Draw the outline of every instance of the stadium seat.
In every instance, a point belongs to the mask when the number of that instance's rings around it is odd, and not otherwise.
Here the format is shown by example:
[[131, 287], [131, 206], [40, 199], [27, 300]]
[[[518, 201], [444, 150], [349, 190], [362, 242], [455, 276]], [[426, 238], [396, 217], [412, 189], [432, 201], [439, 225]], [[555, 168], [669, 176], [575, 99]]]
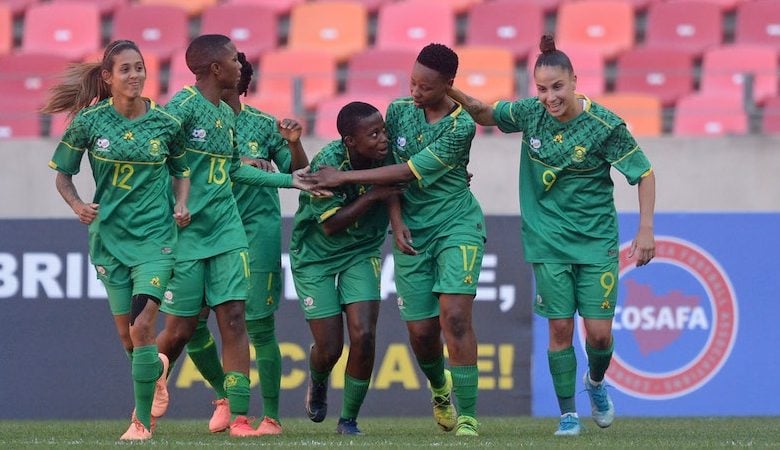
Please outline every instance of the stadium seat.
[[0, 97], [4, 101], [28, 101], [38, 108], [42, 107], [50, 88], [56, 84], [70, 62], [70, 58], [54, 54], [43, 54], [22, 53], [18, 54], [11, 54], [0, 57]]
[[319, 137], [325, 139], [336, 139], [340, 138], [336, 125], [336, 121], [338, 113], [343, 106], [353, 101], [359, 101], [371, 104], [377, 108], [384, 117], [389, 104], [394, 98], [382, 96], [344, 94], [324, 101], [317, 105], [314, 129], [314, 134]]
[[[589, 46], [569, 46], [565, 51], [572, 63], [575, 75], [577, 76], [576, 91], [591, 97], [602, 95], [606, 89], [605, 61], [601, 52]], [[528, 95], [535, 96], [536, 92], [534, 77], [534, 67], [536, 58], [530, 58], [527, 65], [528, 75]]]
[[445, 3], [431, 2], [424, 0], [407, 0], [399, 2], [386, 4], [381, 7], [378, 14], [377, 24], [376, 47], [383, 49], [408, 49], [418, 52], [426, 45], [432, 42], [436, 42], [452, 47], [455, 42], [455, 14], [451, 7]]
[[51, 53], [65, 56], [74, 61], [80, 60], [90, 53], [98, 49], [101, 43], [101, 30], [99, 9], [96, 5], [87, 3], [78, 3], [63, 2], [55, 3], [36, 4], [29, 7], [25, 15], [25, 22], [22, 40], [22, 51], [26, 53]]
[[443, 3], [449, 5], [456, 14], [460, 14], [465, 12], [469, 10], [473, 6], [483, 2], [483, 0], [427, 0], [431, 2], [436, 2]]
[[459, 57], [459, 64], [455, 84], [469, 95], [489, 104], [499, 100], [513, 100], [515, 95], [515, 83], [514, 60], [512, 53], [508, 50], [496, 47], [463, 46], [456, 50]]
[[10, 6], [6, 4], [0, 4], [0, 56], [9, 53], [13, 47], [13, 27], [12, 12]]
[[248, 4], [237, 4], [227, 3], [206, 9], [201, 16], [201, 34], [223, 34], [229, 36], [235, 43], [239, 51], [244, 52], [250, 61], [256, 61], [262, 53], [277, 48], [278, 29], [276, 13], [268, 6]]
[[113, 14], [116, 10], [128, 4], [129, 0], [51, 0], [52, 3], [65, 2], [74, 2], [91, 3], [97, 6], [99, 10], [101, 15], [105, 16]]
[[752, 0], [698, 0], [704, 2], [713, 4], [717, 6], [724, 12], [733, 10], [740, 4], [747, 1], [754, 1]]
[[699, 56], [709, 47], [716, 46], [721, 43], [723, 34], [722, 13], [719, 6], [713, 3], [706, 3], [699, 0], [682, 0], [674, 2], [662, 2], [650, 4], [647, 14], [647, 20], [645, 28], [645, 46], [662, 48], [667, 49], [672, 48], [689, 52], [693, 56]]
[[160, 97], [166, 104], [173, 95], [185, 86], [192, 86], [195, 82], [195, 77], [186, 65], [185, 54], [187, 49], [179, 49], [172, 56], [169, 68], [166, 94]]
[[151, 52], [156, 54], [162, 62], [169, 60], [173, 52], [187, 46], [189, 38], [189, 28], [187, 12], [180, 7], [165, 5], [145, 5], [135, 4], [118, 10], [114, 15], [112, 39], [129, 39], [136, 42], [144, 54]]
[[417, 55], [417, 51], [407, 50], [384, 50], [372, 48], [353, 56], [349, 61], [346, 82], [346, 92], [351, 94], [378, 95], [395, 98], [409, 95], [409, 85], [408, 80]]
[[766, 102], [763, 109], [762, 126], [762, 133], [780, 134], [780, 97], [774, 97]]
[[588, 46], [600, 51], [605, 59], [610, 59], [633, 46], [635, 25], [634, 12], [630, 4], [621, 0], [583, 0], [575, 2], [565, 2], [561, 4], [558, 10], [556, 29], [556, 46], [565, 52], [573, 45]]
[[331, 1], [327, 2], [304, 3], [296, 6], [292, 9], [290, 19], [290, 29], [288, 35], [288, 48], [294, 50], [318, 51], [331, 53], [340, 62], [344, 62], [353, 54], [366, 48], [368, 41], [368, 15], [364, 6], [359, 3], [343, 1]]
[[717, 94], [723, 96], [732, 96], [741, 100], [744, 92], [744, 74], [753, 74], [753, 100], [760, 104], [778, 94], [778, 77], [777, 52], [773, 47], [747, 44], [736, 44], [711, 49], [706, 51], [703, 57], [700, 90], [703, 94]]
[[[370, 14], [376, 13], [383, 4], [392, 2], [397, 0], [350, 0], [350, 1], [361, 4], [365, 7], [367, 12]], [[310, 0], [313, 1], [318, 1], [327, 2], [332, 0]]]
[[3, 102], [3, 109], [0, 110], [0, 140], [18, 138], [32, 138], [41, 136], [41, 116], [38, 111], [38, 107], [27, 99], [21, 98], [8, 99], [4, 97]]
[[516, 60], [525, 60], [531, 55], [538, 53], [538, 42], [544, 30], [544, 12], [542, 7], [533, 3], [518, 2], [513, 0], [499, 0], [476, 4], [472, 7], [468, 15], [468, 24], [465, 41], [466, 45], [474, 46], [479, 45], [497, 46], [505, 48], [512, 52]]
[[196, 16], [201, 15], [202, 11], [217, 4], [219, 0], [137, 0], [138, 3], [144, 5], [156, 5], [173, 6], [181, 8], [187, 11], [187, 14], [191, 16]]
[[24, 14], [28, 7], [33, 4], [38, 3], [38, 0], [4, 0], [3, 3], [7, 5], [11, 11], [12, 15], [15, 16]]
[[301, 106], [307, 110], [313, 110], [318, 103], [335, 95], [336, 91], [336, 60], [332, 55], [319, 51], [309, 51], [284, 49], [266, 53], [260, 60], [260, 66], [256, 102], [261, 105], [265, 104], [272, 105], [274, 109], [296, 112], [296, 106], [294, 102], [295, 88], [295, 79], [301, 80]]
[[742, 3], [737, 7], [735, 29], [735, 42], [742, 44], [752, 44], [773, 45], [776, 50], [780, 52], [780, 3], [776, 0], [756, 0]]
[[284, 15], [289, 13], [292, 8], [296, 5], [304, 2], [306, 0], [229, 0], [227, 4], [249, 4], [268, 7], [272, 9], [276, 15]]
[[653, 94], [659, 98], [664, 106], [672, 106], [678, 98], [690, 94], [694, 88], [693, 63], [692, 57], [684, 50], [639, 47], [626, 51], [618, 57], [616, 66], [617, 72], [615, 83], [615, 91], [625, 93], [638, 93]]
[[747, 133], [748, 127], [747, 115], [744, 110], [742, 101], [736, 98], [711, 95], [693, 94], [682, 98], [678, 101], [675, 109], [673, 131], [676, 136], [710, 136], [714, 137], [735, 134], [739, 135]]
[[633, 94], [613, 93], [603, 95], [593, 99], [597, 103], [607, 108], [622, 118], [625, 122], [629, 131], [635, 136], [640, 137], [646, 137], [659, 136], [662, 131], [662, 106], [661, 101], [657, 96], [650, 94]]

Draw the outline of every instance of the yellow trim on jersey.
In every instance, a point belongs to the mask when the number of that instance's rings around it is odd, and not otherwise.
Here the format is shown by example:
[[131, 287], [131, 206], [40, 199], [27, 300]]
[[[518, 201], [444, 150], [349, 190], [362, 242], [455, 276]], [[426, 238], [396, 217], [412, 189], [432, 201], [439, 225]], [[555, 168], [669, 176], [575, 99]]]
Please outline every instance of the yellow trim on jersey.
[[422, 180], [422, 177], [415, 167], [412, 161], [410, 160], [409, 159], [406, 163], [409, 167], [412, 172], [416, 178], [418, 180]]
[[205, 155], [209, 156], [220, 157], [224, 157], [228, 158], [232, 157], [232, 153], [230, 154], [224, 154], [212, 153], [205, 151], [194, 149], [187, 147], [185, 147], [185, 151], [191, 151], [191, 152]]
[[164, 115], [170, 118], [179, 126], [181, 126], [181, 121], [175, 116], [169, 113], [163, 109], [156, 107], [155, 106], [157, 105], [152, 104], [152, 109], [163, 114]]
[[609, 163], [613, 165], [618, 163], [635, 152], [640, 149], [639, 145], [637, 145], [630, 151], [617, 160], [613, 162]]
[[53, 169], [57, 170], [58, 168], [57, 164], [53, 161], [49, 161], [48, 166]]
[[134, 165], [160, 165], [165, 164], [166, 160], [155, 162], [145, 162], [137, 161], [117, 160], [113, 159], [105, 158], [99, 156], [93, 152], [91, 152], [92, 157], [100, 161], [115, 163], [124, 163]]
[[179, 105], [182, 105], [191, 99], [197, 96], [198, 92], [190, 86], [185, 86], [181, 89], [184, 90], [189, 91], [191, 95], [180, 102]]
[[432, 151], [427, 147], [426, 146], [425, 151], [431, 154], [442, 166], [446, 167], [451, 170], [452, 169], [457, 166], [449, 165], [447, 164], [443, 161]]
[[101, 110], [112, 105], [113, 103], [113, 97], [111, 97], [108, 102], [101, 104], [95, 105], [91, 108], [86, 109], [83, 114], [85, 116]]
[[336, 212], [342, 207], [335, 207], [320, 215], [320, 221], [323, 222], [330, 218], [331, 217], [336, 214]]
[[652, 167], [649, 169], [644, 173], [639, 177], [642, 178], [643, 178], [653, 173], [653, 169]]
[[65, 141], [60, 141], [60, 143], [64, 145], [70, 149], [74, 151], [82, 152], [86, 151], [86, 148], [81, 148], [75, 147], [69, 143]]
[[271, 121], [276, 124], [276, 119], [274, 116], [264, 112], [256, 108], [251, 108], [247, 105], [241, 102], [241, 111], [254, 116]]

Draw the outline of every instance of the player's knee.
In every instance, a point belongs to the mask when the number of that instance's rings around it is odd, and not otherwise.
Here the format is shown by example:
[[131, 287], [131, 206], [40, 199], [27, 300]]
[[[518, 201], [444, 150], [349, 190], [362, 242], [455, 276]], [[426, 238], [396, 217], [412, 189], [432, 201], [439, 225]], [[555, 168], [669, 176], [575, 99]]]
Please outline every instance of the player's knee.
[[160, 300], [150, 295], [146, 294], [140, 294], [132, 296], [131, 301], [131, 305], [130, 326], [134, 325], [136, 320], [141, 314], [149, 301], [151, 301], [158, 305], [160, 304]]

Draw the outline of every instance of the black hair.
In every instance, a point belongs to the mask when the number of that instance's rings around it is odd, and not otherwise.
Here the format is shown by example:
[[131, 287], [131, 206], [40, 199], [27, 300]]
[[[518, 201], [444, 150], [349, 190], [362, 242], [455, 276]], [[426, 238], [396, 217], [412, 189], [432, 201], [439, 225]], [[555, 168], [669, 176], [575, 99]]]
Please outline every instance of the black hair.
[[252, 78], [254, 71], [252, 65], [247, 61], [246, 56], [242, 51], [237, 53], [238, 60], [241, 64], [241, 75], [238, 83], [236, 88], [238, 95], [246, 95], [249, 89]]
[[554, 39], [552, 35], [546, 34], [541, 37], [539, 47], [541, 52], [538, 56], [535, 63], [534, 68], [535, 69], [542, 66], [559, 67], [573, 74], [573, 66], [568, 56], [563, 52], [557, 49], [556, 48]]
[[348, 136], [353, 136], [360, 121], [374, 114], [379, 113], [378, 109], [372, 105], [364, 102], [354, 101], [342, 107], [338, 114], [336, 123], [338, 131], [342, 138], [342, 140]]
[[431, 43], [423, 48], [420, 52], [416, 61], [422, 65], [439, 73], [447, 79], [451, 79], [455, 77], [458, 67], [458, 56], [453, 50], [443, 44]]
[[207, 73], [210, 65], [220, 59], [225, 51], [225, 46], [231, 42], [230, 38], [224, 35], [216, 34], [207, 34], [196, 37], [189, 45], [186, 51], [185, 58], [187, 66], [192, 73], [196, 75], [196, 78]]

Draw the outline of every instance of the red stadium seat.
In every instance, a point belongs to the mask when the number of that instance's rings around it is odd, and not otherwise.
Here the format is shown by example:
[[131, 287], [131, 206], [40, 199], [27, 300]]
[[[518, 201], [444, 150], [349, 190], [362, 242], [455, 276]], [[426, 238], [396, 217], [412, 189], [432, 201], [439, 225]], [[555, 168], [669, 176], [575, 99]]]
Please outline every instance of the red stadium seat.
[[431, 2], [424, 0], [408, 0], [395, 3], [387, 3], [379, 9], [376, 40], [376, 47], [383, 49], [407, 49], [418, 52], [426, 45], [432, 42], [436, 42], [452, 47], [455, 42], [455, 17], [453, 9], [448, 4], [437, 2]]
[[38, 3], [38, 0], [5, 0], [3, 3], [7, 5], [11, 11], [12, 15], [16, 16], [17, 15], [22, 15], [27, 9], [31, 5]]
[[336, 125], [336, 119], [341, 108], [352, 101], [359, 101], [371, 104], [377, 108], [384, 118], [387, 107], [393, 99], [391, 97], [364, 95], [345, 94], [323, 101], [317, 106], [314, 130], [314, 134], [319, 137], [325, 139], [337, 139], [340, 137]]
[[228, 36], [232, 39], [239, 51], [244, 52], [249, 60], [257, 60], [263, 53], [277, 48], [278, 27], [276, 13], [268, 6], [248, 4], [235, 4], [229, 3], [219, 5], [205, 10], [202, 15], [201, 26], [201, 34], [223, 34]]
[[176, 52], [172, 56], [169, 68], [168, 79], [166, 94], [161, 97], [161, 102], [167, 103], [171, 97], [185, 86], [191, 86], [196, 82], [195, 77], [186, 65], [185, 57], [186, 49], [181, 49]]
[[408, 80], [418, 52], [410, 50], [384, 50], [372, 48], [355, 55], [349, 60], [346, 84], [346, 92], [352, 94], [379, 95], [395, 98], [409, 95], [409, 85]]
[[499, 100], [512, 100], [515, 95], [515, 79], [513, 55], [510, 51], [502, 48], [490, 47], [464, 46], [456, 50], [459, 57], [459, 63], [457, 75], [455, 81], [455, 85], [461, 88], [471, 96], [489, 104]]
[[22, 51], [26, 53], [52, 53], [64, 56], [74, 61], [79, 60], [98, 49], [101, 43], [100, 12], [95, 4], [62, 2], [58, 3], [35, 4], [29, 7], [25, 15], [25, 26], [22, 41]]
[[465, 12], [475, 5], [482, 3], [483, 0], [427, 0], [433, 2], [437, 2], [441, 3], [446, 4], [451, 7], [456, 14], [460, 14]]
[[651, 4], [648, 10], [647, 16], [645, 42], [646, 47], [670, 48], [687, 51], [693, 56], [699, 56], [708, 48], [719, 45], [723, 36], [722, 13], [720, 7], [716, 4], [703, 2], [699, 0], [681, 0], [667, 3], [663, 2]]
[[630, 4], [621, 0], [584, 0], [576, 2], [566, 2], [561, 4], [558, 10], [558, 15], [556, 27], [556, 46], [565, 52], [569, 47], [574, 45], [591, 47], [601, 52], [604, 58], [609, 59], [614, 57], [633, 46], [635, 25], [634, 12]]
[[50, 88], [57, 84], [59, 78], [63, 73], [71, 60], [66, 57], [54, 54], [11, 54], [0, 57], [0, 97], [3, 101], [18, 100], [24, 100], [29, 101], [37, 107], [42, 107]]
[[0, 4], [0, 56], [10, 52], [13, 46], [13, 29], [12, 12], [10, 6], [6, 4]]
[[780, 97], [773, 97], [766, 102], [763, 109], [762, 126], [762, 133], [780, 134]]
[[654, 95], [648, 94], [631, 94], [613, 93], [598, 97], [593, 100], [612, 111], [624, 120], [629, 131], [635, 136], [660, 136], [662, 129], [662, 107], [660, 99]]
[[738, 6], [736, 14], [735, 35], [735, 43], [750, 44], [772, 45], [778, 51], [780, 51], [780, 2], [776, 0], [757, 0], [743, 3]]
[[[577, 76], [576, 91], [591, 97], [599, 96], [605, 92], [606, 86], [605, 61], [601, 52], [589, 46], [570, 46], [564, 51], [570, 59], [572, 63], [575, 75]], [[534, 79], [534, 72], [535, 58], [528, 60], [528, 95], [536, 96], [536, 91]]]
[[259, 6], [269, 7], [278, 15], [283, 15], [289, 13], [292, 8], [296, 5], [304, 2], [306, 0], [229, 0], [227, 4], [249, 4]]
[[713, 4], [719, 7], [724, 12], [733, 10], [739, 5], [744, 2], [753, 0], [698, 0], [700, 1]]
[[732, 96], [741, 100], [743, 97], [745, 74], [753, 74], [753, 101], [761, 103], [778, 94], [778, 77], [777, 52], [772, 46], [766, 46], [742, 44], [712, 48], [704, 53], [702, 65], [701, 85], [700, 92], [708, 94], [716, 94], [722, 96]]
[[0, 112], [0, 140], [24, 137], [31, 138], [41, 136], [41, 116], [36, 105], [27, 99], [19, 97], [13, 99], [3, 98], [3, 108]]
[[748, 124], [747, 115], [744, 110], [742, 101], [736, 98], [711, 95], [694, 94], [680, 99], [676, 105], [673, 130], [674, 134], [680, 136], [708, 136], [715, 137], [735, 134], [740, 135], [748, 133]]
[[102, 16], [113, 14], [118, 8], [128, 5], [129, 0], [52, 0], [52, 3], [65, 2], [72, 2], [91, 3], [97, 6]]
[[[335, 95], [336, 91], [336, 60], [332, 55], [323, 52], [313, 51], [279, 50], [267, 53], [260, 59], [260, 65], [257, 98], [253, 100], [258, 104], [272, 105], [275, 110], [295, 111], [295, 105], [293, 101], [295, 93], [295, 80], [301, 80], [302, 107], [308, 110], [314, 109], [318, 103]], [[268, 111], [274, 113], [277, 111]]]
[[690, 94], [693, 90], [693, 60], [687, 52], [680, 50], [642, 47], [629, 50], [619, 56], [616, 64], [617, 72], [615, 86], [616, 92], [652, 94], [660, 98], [664, 106], [672, 106], [680, 97]]
[[528, 56], [538, 54], [538, 41], [544, 30], [544, 12], [541, 6], [531, 3], [519, 2], [512, 0], [498, 0], [478, 4], [472, 7], [468, 16], [468, 28], [466, 34], [466, 44], [472, 46], [478, 45], [503, 47], [511, 51], [517, 60], [525, 60]]
[[368, 43], [368, 15], [364, 6], [358, 3], [342, 1], [332, 1], [328, 2], [306, 3], [295, 6], [292, 10], [290, 20], [290, 30], [288, 34], [288, 49], [299, 50], [329, 52], [340, 62], [346, 61], [351, 55], [365, 49]]
[[176, 50], [186, 48], [189, 40], [189, 26], [187, 12], [183, 9], [175, 6], [159, 5], [145, 5], [136, 4], [120, 9], [114, 14], [112, 39], [129, 39], [135, 42], [144, 54], [149, 53], [154, 53], [163, 61], [167, 61]]
[[201, 15], [202, 11], [217, 4], [217, 0], [137, 0], [139, 4], [146, 5], [156, 5], [173, 6], [181, 8], [187, 11], [188, 15], [193, 16]]

